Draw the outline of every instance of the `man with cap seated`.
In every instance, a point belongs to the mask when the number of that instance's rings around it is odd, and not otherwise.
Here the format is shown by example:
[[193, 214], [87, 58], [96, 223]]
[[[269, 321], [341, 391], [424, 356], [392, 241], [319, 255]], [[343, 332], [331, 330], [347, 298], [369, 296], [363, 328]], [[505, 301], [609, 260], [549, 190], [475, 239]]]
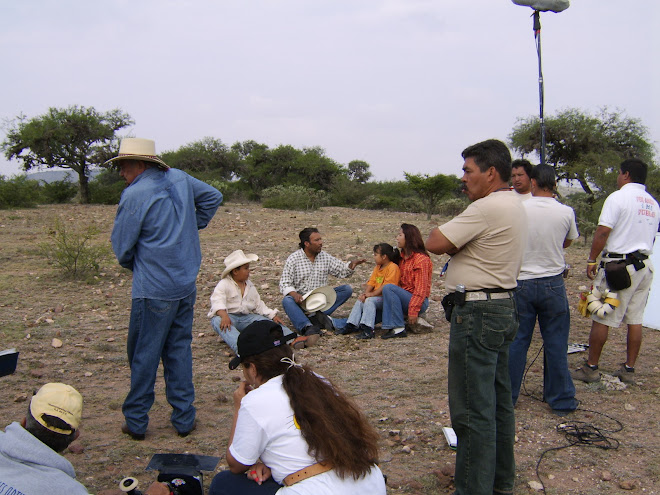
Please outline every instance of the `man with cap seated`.
[[[20, 423], [14, 422], [7, 426], [4, 433], [0, 431], [0, 493], [7, 494], [40, 495], [46, 494], [55, 495], [88, 495], [87, 489], [77, 481], [74, 469], [71, 463], [60, 454], [78, 437], [82, 411], [83, 399], [77, 389], [62, 383], [48, 383], [41, 387], [37, 393], [33, 396], [27, 411], [27, 415]], [[147, 490], [146, 495], [161, 495], [170, 494], [166, 484], [155, 483]]]
[[198, 231], [208, 225], [222, 201], [222, 194], [215, 188], [177, 169], [171, 169], [156, 155], [154, 140], [125, 137], [121, 143], [118, 156], [107, 163], [116, 162], [127, 185], [121, 196], [111, 237], [112, 245], [119, 264], [133, 272], [132, 303], [127, 342], [128, 359], [131, 371], [131, 386], [121, 409], [126, 419], [121, 431], [136, 440], [144, 440], [149, 420], [148, 414], [154, 401], [154, 388], [159, 361], [163, 362], [167, 401], [172, 406], [171, 423], [180, 436], [185, 436], [195, 429], [194, 387], [192, 377], [192, 330], [194, 306], [196, 298], [196, 280], [201, 263], [201, 251]]
[[318, 339], [321, 333], [321, 328], [334, 331], [336, 322], [329, 316], [351, 297], [352, 291], [351, 285], [342, 285], [334, 288], [328, 287], [328, 275], [343, 278], [350, 277], [355, 267], [365, 262], [365, 259], [344, 262], [323, 251], [323, 240], [317, 228], [309, 227], [302, 230], [299, 234], [300, 241], [298, 249], [287, 258], [279, 284], [280, 291], [284, 296], [282, 304], [287, 315], [298, 332], [308, 337], [307, 346], [313, 345]]

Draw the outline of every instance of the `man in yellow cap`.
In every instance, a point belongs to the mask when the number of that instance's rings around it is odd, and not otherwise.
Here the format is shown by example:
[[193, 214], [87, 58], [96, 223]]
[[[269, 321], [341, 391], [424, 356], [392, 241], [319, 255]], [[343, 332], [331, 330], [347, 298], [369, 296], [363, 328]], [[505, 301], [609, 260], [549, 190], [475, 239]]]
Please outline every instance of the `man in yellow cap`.
[[[60, 455], [79, 435], [83, 401], [81, 394], [72, 386], [61, 383], [47, 383], [32, 398], [26, 415], [20, 423], [14, 422], [7, 426], [4, 433], [0, 431], [0, 494], [49, 495], [88, 495], [87, 489], [77, 481], [74, 469], [71, 463]], [[167, 486], [162, 483], [154, 483], [145, 494], [152, 495], [170, 494]]]

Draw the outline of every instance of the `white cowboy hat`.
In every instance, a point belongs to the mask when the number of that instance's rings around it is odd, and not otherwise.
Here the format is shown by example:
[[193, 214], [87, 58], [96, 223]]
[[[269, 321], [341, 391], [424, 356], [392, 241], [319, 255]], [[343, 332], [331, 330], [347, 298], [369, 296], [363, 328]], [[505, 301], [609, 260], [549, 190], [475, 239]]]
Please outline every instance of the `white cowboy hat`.
[[155, 143], [153, 140], [140, 138], [125, 138], [121, 141], [118, 156], [106, 161], [105, 165], [115, 161], [128, 159], [139, 160], [155, 163], [159, 166], [158, 167], [165, 170], [169, 169], [169, 166], [156, 155], [155, 148]]
[[234, 269], [248, 263], [257, 261], [260, 258], [255, 254], [246, 254], [241, 250], [236, 250], [228, 255], [224, 260], [224, 263], [226, 267], [222, 273], [221, 278], [225, 277]]
[[305, 294], [302, 301], [301, 306], [306, 312], [310, 313], [318, 311], [325, 311], [334, 305], [337, 295], [333, 287], [329, 286], [323, 286], [312, 290]]

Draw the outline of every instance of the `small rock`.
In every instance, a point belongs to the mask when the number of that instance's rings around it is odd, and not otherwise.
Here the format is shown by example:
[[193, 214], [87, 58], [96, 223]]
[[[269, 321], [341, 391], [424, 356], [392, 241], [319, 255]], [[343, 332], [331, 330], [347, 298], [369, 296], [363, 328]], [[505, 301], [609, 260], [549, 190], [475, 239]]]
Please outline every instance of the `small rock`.
[[62, 346], [63, 344], [61, 340], [57, 338], [53, 338], [51, 343], [52, 347], [57, 348], [63, 347]]
[[50, 318], [48, 318], [44, 319], [45, 322], [49, 324], [53, 324], [54, 322], [54, 320]]
[[223, 353], [225, 357], [231, 357], [232, 355], [233, 354], [228, 351], [224, 351]]
[[105, 340], [108, 342], [114, 342], [115, 340], [115, 338], [113, 337], [111, 337]]
[[19, 403], [28, 401], [27, 400], [27, 395], [23, 394], [19, 394], [14, 397], [14, 402]]
[[198, 337], [201, 338], [205, 336], [205, 333], [204, 332], [200, 332], [199, 334], [198, 332]]
[[390, 430], [389, 433], [390, 436], [399, 436], [401, 432], [399, 431], [401, 430]]
[[59, 330], [58, 331], [57, 330], [55, 334], [58, 338], [59, 337], [61, 336], [61, 331]]
[[577, 482], [575, 483], [579, 482], [579, 478], [577, 477], [572, 477], [572, 479], [571, 477], [572, 481]]
[[228, 396], [222, 393], [219, 393], [217, 397], [217, 400], [221, 403], [223, 404], [229, 402]]
[[241, 377], [239, 376], [232, 376], [232, 380], [233, 382], [237, 382], [241, 381]]
[[612, 479], [612, 474], [608, 471], [602, 471], [601, 476], [601, 480], [606, 481], [611, 481]]
[[402, 447], [401, 451], [405, 453], [410, 454], [412, 451], [411, 447], [407, 445], [406, 445]]
[[529, 481], [528, 484], [528, 486], [532, 489], [536, 491], [540, 491], [543, 490], [543, 486], [540, 482], [536, 481]]
[[631, 404], [627, 403], [624, 405], [624, 409], [627, 411], [635, 411], [636, 409], [636, 407]]
[[451, 464], [447, 464], [441, 468], [441, 473], [445, 476], [449, 476], [453, 477], [455, 474], [455, 465]]
[[84, 375], [85, 377], [89, 377], [93, 376], [93, 373], [91, 372], [85, 372]]
[[551, 474], [549, 476], [548, 474], [548, 479], [552, 480], [555, 479], [555, 475]]
[[624, 480], [619, 483], [619, 487], [624, 490], [633, 490], [635, 489], [637, 484], [635, 480]]
[[71, 453], [76, 454], [80, 454], [84, 452], [84, 446], [78, 443], [74, 443], [69, 445], [68, 449]]
[[380, 417], [378, 421], [380, 422], [384, 422], [388, 420], [390, 418], [388, 417]]
[[64, 311], [64, 307], [63, 305], [59, 305], [55, 307], [53, 311], [57, 314], [62, 312]]
[[31, 371], [30, 369], [30, 374], [32, 377], [39, 378], [43, 377], [43, 372], [40, 370], [36, 369], [32, 369]]
[[85, 342], [90, 342], [91, 340], [92, 339], [88, 336], [85, 336], [84, 339]]

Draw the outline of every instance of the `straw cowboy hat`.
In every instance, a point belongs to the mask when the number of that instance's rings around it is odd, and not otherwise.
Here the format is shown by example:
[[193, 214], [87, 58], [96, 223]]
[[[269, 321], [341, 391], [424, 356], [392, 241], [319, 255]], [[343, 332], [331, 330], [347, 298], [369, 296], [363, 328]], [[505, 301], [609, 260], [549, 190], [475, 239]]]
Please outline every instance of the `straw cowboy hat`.
[[225, 277], [234, 269], [248, 263], [258, 261], [259, 257], [255, 254], [246, 254], [241, 250], [236, 250], [229, 255], [224, 259], [224, 263], [226, 267], [222, 273], [221, 278]]
[[140, 160], [155, 163], [159, 166], [158, 167], [165, 170], [169, 169], [169, 166], [156, 155], [155, 148], [155, 141], [149, 139], [137, 138], [125, 138], [121, 141], [118, 156], [106, 161], [105, 164], [122, 160]]
[[329, 286], [323, 286], [312, 290], [305, 294], [302, 301], [301, 306], [306, 312], [310, 313], [318, 311], [324, 312], [334, 305], [337, 295], [333, 287]]

